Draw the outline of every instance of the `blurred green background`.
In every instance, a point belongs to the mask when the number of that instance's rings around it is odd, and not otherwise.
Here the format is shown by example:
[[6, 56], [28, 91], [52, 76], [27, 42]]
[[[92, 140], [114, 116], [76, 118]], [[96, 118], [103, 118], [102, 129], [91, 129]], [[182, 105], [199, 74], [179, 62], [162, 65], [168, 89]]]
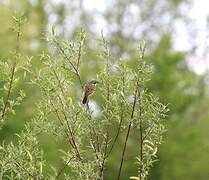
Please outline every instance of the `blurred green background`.
[[[24, 12], [27, 18], [27, 22], [24, 27], [23, 36], [21, 43], [21, 52], [29, 56], [33, 56], [33, 65], [34, 69], [40, 66], [40, 55], [43, 50], [48, 50], [48, 45], [41, 39], [50, 30], [52, 25], [55, 25], [59, 34], [67, 39], [73, 39], [75, 32], [81, 27], [85, 29], [87, 34], [86, 46], [82, 64], [82, 78], [86, 80], [95, 76], [100, 69], [100, 65], [95, 48], [97, 47], [96, 42], [102, 29], [110, 45], [112, 54], [116, 58], [136, 58], [137, 54], [136, 50], [137, 44], [140, 40], [144, 39], [148, 41], [148, 49], [146, 53], [146, 60], [153, 64], [154, 74], [153, 72], [152, 79], [148, 85], [151, 91], [159, 96], [162, 102], [169, 103], [170, 112], [166, 120], [167, 131], [164, 136], [164, 142], [161, 146], [158, 154], [159, 160], [154, 164], [149, 177], [150, 180], [205, 180], [209, 179], [209, 107], [207, 72], [197, 73], [198, 69], [195, 61], [190, 62], [191, 57], [195, 57], [199, 46], [198, 41], [193, 41], [194, 34], [198, 33], [192, 18], [186, 13], [194, 6], [194, 1], [184, 0], [119, 0], [115, 1], [111, 0], [68, 0], [0, 0], [0, 59], [5, 59], [9, 57], [15, 46], [15, 38], [9, 29], [11, 18], [15, 11]], [[24, 123], [33, 117], [35, 110], [35, 104], [40, 96], [39, 91], [34, 87], [28, 84], [20, 84], [20, 88], [24, 89], [27, 93], [27, 97], [22, 105], [17, 108], [15, 116], [9, 117], [4, 127], [0, 132], [0, 141], [10, 142], [11, 140], [15, 140], [15, 134], [20, 132], [24, 127]], [[46, 136], [39, 138], [44, 149], [47, 162], [57, 167], [61, 165], [59, 148], [63, 148], [63, 145]], [[138, 141], [132, 136], [125, 161], [123, 179], [128, 179], [129, 176], [135, 175], [137, 170], [133, 162], [132, 151]], [[110, 180], [115, 178], [114, 173], [117, 172], [119, 153], [116, 149], [108, 164], [108, 174], [105, 179]], [[181, 31], [182, 27], [186, 28], [188, 31], [184, 32], [183, 36], [189, 37], [190, 48], [182, 48], [185, 40], [176, 32]]]

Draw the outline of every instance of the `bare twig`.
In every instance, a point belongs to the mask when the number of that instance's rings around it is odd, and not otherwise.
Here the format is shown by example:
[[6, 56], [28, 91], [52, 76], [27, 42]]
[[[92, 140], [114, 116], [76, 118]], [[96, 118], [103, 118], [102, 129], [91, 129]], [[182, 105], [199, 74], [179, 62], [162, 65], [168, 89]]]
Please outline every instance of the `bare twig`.
[[154, 122], [152, 125], [143, 137], [142, 140], [144, 141], [152, 131], [154, 128], [154, 124], [155, 126]]
[[20, 167], [22, 169], [27, 172], [29, 176], [34, 178], [36, 176], [34, 175], [33, 175], [23, 166], [17, 161], [16, 160], [16, 165]]
[[90, 135], [91, 141], [95, 155], [99, 165], [99, 168], [101, 168], [100, 159], [98, 155], [98, 151], [99, 152], [97, 148], [96, 148], [94, 143], [93, 140], [93, 136], [91, 132], [91, 129], [90, 131]]
[[[121, 175], [122, 168], [125, 154], [127, 144], [130, 132], [132, 124], [132, 121], [134, 117], [135, 108], [137, 100], [137, 98], [139, 98], [140, 108], [140, 137], [141, 141], [140, 144], [141, 150], [141, 154], [140, 159], [143, 160], [143, 139], [142, 135], [143, 131], [142, 126], [142, 121], [141, 112], [142, 114], [141, 105], [141, 93], [139, 89], [139, 76], [137, 79], [136, 87], [134, 95], [134, 100], [132, 108], [131, 117], [129, 123], [129, 124], [126, 136], [122, 153], [121, 161], [118, 174], [117, 180], [119, 180]], [[143, 60], [144, 58], [146, 45], [145, 41], [143, 45], [144, 46], [140, 46], [139, 49], [141, 53], [139, 56], [139, 60]]]
[[118, 127], [117, 132], [114, 139], [112, 144], [108, 153], [108, 155], [110, 155], [112, 151], [119, 136], [121, 129], [121, 127], [123, 119], [123, 109], [121, 112], [120, 119]]
[[58, 75], [54, 68], [52, 68], [52, 70], [55, 76], [58, 83], [58, 86], [60, 89], [63, 97], [65, 97], [65, 94], [61, 84], [61, 80], [60, 80]]
[[[53, 102], [50, 100], [50, 103], [54, 111], [57, 118], [62, 126], [64, 127], [64, 125], [58, 111]], [[69, 135], [65, 129], [64, 131], [65, 133], [67, 138], [69, 138], [67, 140], [70, 144], [73, 149], [74, 147], [74, 146], [72, 142], [71, 143], [71, 139]], [[46, 91], [47, 90], [43, 89], [44, 92], [47, 97]]]
[[72, 159], [71, 157], [65, 165], [64, 163], [64, 165], [59, 171], [57, 174], [56, 179], [58, 179], [60, 175], [61, 175], [64, 170], [68, 165]]
[[100, 145], [99, 138], [98, 131], [96, 131], [93, 127], [93, 131], [96, 137], [96, 139], [97, 151], [100, 152]]
[[68, 121], [68, 119], [64, 109], [64, 105], [59, 95], [58, 96], [58, 97], [61, 103], [62, 107], [60, 108], [62, 108], [62, 112], [64, 116], [65, 121], [67, 126], [68, 131], [70, 134], [74, 149], [75, 149], [77, 157], [79, 161], [81, 160], [81, 156], [79, 152], [78, 147], [76, 143], [74, 135]]
[[105, 179], [104, 178], [104, 169], [105, 163], [107, 156], [107, 152], [109, 137], [109, 131], [110, 130], [106, 129], [105, 141], [105, 145], [103, 157], [100, 171], [100, 176], [101, 180]]
[[[123, 96], [122, 99], [123, 101], [121, 101], [120, 108], [121, 112], [120, 110], [120, 119], [118, 127], [117, 132], [114, 139], [109, 151], [108, 156], [109, 156], [112, 151], [119, 136], [123, 120], [124, 113], [124, 109], [123, 108], [124, 102], [122, 102], [125, 100]], [[123, 73], [122, 78], [122, 91], [124, 95], [125, 93], [125, 77]]]
[[106, 105], [108, 121], [109, 121], [107, 125], [105, 125], [105, 129], [104, 142], [104, 151], [102, 161], [100, 172], [100, 179], [103, 180], [104, 178], [104, 172], [106, 159], [107, 159], [109, 154], [108, 151], [109, 135], [109, 127], [110, 117], [111, 115], [110, 110], [108, 104], [110, 100], [110, 82], [109, 84], [110, 78], [110, 64], [109, 59], [110, 55], [107, 42], [104, 37], [103, 34], [103, 32], [101, 32], [102, 36], [102, 38], [105, 50], [104, 53], [106, 60], [106, 71], [108, 80], [106, 90], [106, 103], [107, 103]]
[[[64, 115], [64, 118], [67, 126], [68, 132], [69, 132], [71, 137], [71, 141], [76, 152], [78, 160], [81, 160], [81, 156], [78, 149], [77, 144], [76, 144], [74, 135], [72, 130], [69, 124], [67, 116], [65, 112], [64, 106], [65, 108], [65, 106], [61, 97], [60, 96], [59, 94], [58, 97], [60, 101], [63, 115]], [[52, 69], [53, 72], [55, 76], [58, 83], [58, 86], [61, 90], [63, 96], [65, 96], [64, 91], [62, 87], [61, 82], [59, 78], [57, 73], [56, 73], [55, 69]], [[69, 107], [68, 104], [67, 106]]]
[[9, 87], [5, 101], [5, 102], [2, 112], [2, 119], [4, 119], [8, 105], [9, 105], [9, 99], [10, 97], [13, 84], [15, 72], [16, 67], [16, 63], [14, 63], [12, 68], [10, 80], [9, 85]]
[[[96, 132], [95, 128], [90, 126], [90, 125], [89, 123], [90, 136], [91, 144], [92, 144], [95, 155], [98, 162], [99, 167], [101, 170], [101, 161], [98, 155], [98, 154], [100, 151], [100, 145], [98, 132]], [[91, 113], [89, 108], [87, 108], [87, 112], [89, 113], [88, 117], [91, 122], [91, 120], [92, 118]], [[94, 140], [94, 136], [95, 138], [95, 143]]]
[[[65, 133], [68, 138], [68, 141], [73, 149], [74, 149], [76, 155], [78, 160], [80, 161], [81, 159], [80, 152], [79, 154], [78, 148], [75, 141], [72, 131], [68, 123], [67, 117], [64, 111], [62, 101], [61, 100], [62, 108], [61, 106], [62, 110], [62, 111], [64, 118], [64, 119], [67, 125], [68, 133], [66, 130]], [[58, 111], [52, 101], [50, 99], [50, 103], [55, 112], [56, 115], [59, 120], [61, 125], [64, 127], [64, 125], [58, 112]], [[43, 90], [46, 96], [47, 96], [46, 90], [43, 87]]]
[[[76, 75], [80, 83], [81, 88], [83, 89], [83, 85], [80, 74], [79, 73], [79, 67], [81, 55], [82, 45], [83, 44], [79, 43], [79, 49], [77, 62], [77, 66], [74, 65], [69, 58], [62, 47], [60, 45], [56, 39], [53, 39], [54, 42], [57, 47], [62, 55], [70, 64], [74, 71], [74, 72]], [[65, 115], [64, 105], [60, 96], [58, 94], [58, 97], [61, 103], [62, 107], [62, 112], [64, 116], [64, 118], [66, 122], [67, 127], [70, 134], [74, 149], [75, 149], [78, 159], [81, 160], [81, 158], [77, 145], [75, 141], [75, 138], [73, 132], [70, 127], [66, 114]], [[64, 90], [63, 92], [62, 87], [59, 79], [57, 74], [56, 73], [55, 69], [54, 71], [55, 75], [58, 82], [58, 84], [60, 87], [63, 94], [64, 96]]]
[[139, 93], [140, 95], [139, 88], [139, 79], [137, 82], [135, 91], [134, 96], [134, 101], [133, 103], [131, 115], [128, 128], [125, 140], [123, 149], [121, 159], [121, 161], [118, 174], [117, 179], [118, 180], [120, 179], [122, 169], [125, 153], [127, 144], [131, 128], [132, 124], [132, 121], [134, 117], [135, 108], [137, 100], [137, 97]]
[[142, 180], [142, 176], [143, 164], [143, 131], [142, 122], [143, 124], [142, 119], [142, 112], [141, 101], [141, 97], [138, 98], [140, 98], [139, 103], [139, 124], [140, 128], [139, 126], [140, 130], [139, 128], [140, 134], [140, 160], [141, 164], [140, 165], [140, 169], [139, 176], [140, 180]]
[[[9, 87], [5, 101], [4, 106], [2, 112], [2, 119], [4, 119], [8, 105], [9, 105], [9, 100], [11, 93], [13, 85], [15, 75], [16, 65], [17, 65], [16, 58], [18, 57], [15, 57], [15, 62], [14, 62], [12, 67], [11, 74], [10, 78]], [[20, 25], [18, 24], [19, 25], [17, 33], [16, 44], [15, 56], [17, 56], [18, 55], [20, 50], [19, 46], [20, 36]]]
[[79, 47], [78, 54], [77, 65], [76, 69], [79, 70], [80, 61], [81, 57], [82, 45], [81, 41], [80, 43], [79, 41]]
[[[80, 76], [78, 68], [75, 66], [74, 65], [69, 58], [63, 49], [57, 41], [55, 38], [54, 41], [59, 50], [65, 59], [68, 60], [68, 61], [73, 69], [75, 74], [76, 74], [77, 77], [79, 81], [82, 88], [83, 89], [84, 88], [83, 83]], [[78, 59], [80, 62], [80, 57]], [[77, 63], [78, 65], [78, 62]]]

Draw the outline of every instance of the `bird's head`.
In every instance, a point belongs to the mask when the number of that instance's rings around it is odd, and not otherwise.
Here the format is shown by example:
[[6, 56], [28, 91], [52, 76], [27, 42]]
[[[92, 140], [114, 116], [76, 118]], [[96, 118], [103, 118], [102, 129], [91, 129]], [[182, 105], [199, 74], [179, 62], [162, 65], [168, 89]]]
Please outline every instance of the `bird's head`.
[[97, 84], [100, 82], [96, 80], [92, 80], [88, 83], [96, 85]]

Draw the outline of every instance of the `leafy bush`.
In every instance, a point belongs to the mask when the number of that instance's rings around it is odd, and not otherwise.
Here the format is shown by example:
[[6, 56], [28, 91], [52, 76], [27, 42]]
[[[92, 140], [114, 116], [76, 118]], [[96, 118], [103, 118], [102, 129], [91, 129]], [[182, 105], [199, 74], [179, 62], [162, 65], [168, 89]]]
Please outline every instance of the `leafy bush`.
[[[125, 59], [115, 60], [102, 33], [99, 43], [98, 54], [103, 65], [103, 70], [94, 76], [99, 82], [95, 94], [86, 105], [82, 105], [82, 97], [85, 84], [81, 75], [80, 71], [84, 57], [83, 49], [86, 36], [83, 30], [78, 32], [75, 39], [71, 41], [64, 40], [56, 34], [55, 29], [52, 27], [52, 34], [46, 37], [49, 47], [49, 52], [43, 52], [40, 57], [42, 63], [41, 68], [32, 70], [29, 60], [26, 67], [22, 68], [32, 76], [31, 83], [39, 88], [42, 94], [42, 98], [37, 103], [36, 116], [26, 124], [25, 129], [18, 135], [18, 140], [17, 144], [11, 143], [7, 145], [3, 144], [0, 148], [0, 154], [1, 178], [20, 179], [57, 179], [61, 178], [68, 179], [104, 179], [106, 174], [112, 171], [106, 168], [106, 164], [114, 149], [119, 137], [123, 137], [123, 148], [117, 150], [121, 157], [118, 163], [118, 174], [115, 178], [120, 179], [122, 174], [131, 131], [138, 133], [139, 140], [136, 146], [136, 160], [138, 168], [138, 172], [130, 179], [146, 179], [150, 169], [156, 159], [156, 155], [158, 148], [162, 141], [162, 135], [165, 130], [163, 123], [167, 109], [165, 105], [161, 104], [158, 100], [146, 87], [146, 83], [150, 80], [150, 76], [152, 72], [152, 66], [147, 64], [144, 60], [146, 43], [142, 42], [139, 47], [138, 52], [137, 67], [134, 68], [129, 65], [130, 59]], [[44, 154], [38, 140], [40, 134], [47, 134], [66, 145], [68, 147], [61, 149], [64, 166], [59, 169], [53, 166], [51, 173], [44, 172], [44, 166], [51, 166], [44, 159]], [[10, 67], [5, 63], [1, 63], [5, 70], [5, 74], [2, 78], [2, 82], [9, 85], [5, 89], [6, 98], [1, 101], [2, 106], [1, 115], [3, 119], [13, 106], [10, 97], [11, 92], [15, 78], [17, 64], [22, 58], [19, 54], [19, 49], [17, 46], [15, 57], [16, 61], [12, 63], [12, 68], [9, 72]], [[17, 36], [17, 44], [20, 44], [19, 38], [21, 34], [20, 27], [22, 20], [22, 16], [13, 18], [18, 26], [14, 25]], [[96, 96], [98, 100], [94, 100]], [[23, 98], [19, 98], [17, 102]]]

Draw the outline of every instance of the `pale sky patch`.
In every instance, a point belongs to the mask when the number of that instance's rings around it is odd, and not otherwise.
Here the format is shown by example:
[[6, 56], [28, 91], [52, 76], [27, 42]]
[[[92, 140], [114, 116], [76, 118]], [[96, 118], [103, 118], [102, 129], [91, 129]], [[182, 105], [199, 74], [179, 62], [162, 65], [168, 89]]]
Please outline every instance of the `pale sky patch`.
[[192, 66], [195, 72], [199, 74], [202, 74], [209, 70], [209, 54], [208, 50], [209, 44], [209, 39], [208, 34], [209, 36], [209, 31], [208, 27], [207, 20], [209, 16], [209, 1], [205, 0], [193, 0], [194, 3], [190, 13], [190, 17], [194, 20], [194, 24], [196, 27], [196, 33], [197, 31], [196, 38], [196, 42], [195, 40], [196, 48], [195, 55], [191, 58], [188, 60], [191, 62], [193, 62], [193, 66]]
[[100, 12], [104, 12], [106, 7], [106, 1], [108, 0], [83, 0], [83, 5], [86, 10], [93, 11], [95, 10]]
[[[175, 20], [175, 32], [173, 35], [174, 45], [174, 49], [178, 51], [184, 51], [186, 52], [195, 49], [193, 56], [189, 57], [189, 62], [191, 68], [199, 74], [205, 73], [204, 72], [209, 69], [209, 53], [207, 50], [209, 47], [209, 28], [207, 23], [207, 19], [209, 15], [209, 0], [191, 0], [192, 6], [188, 8], [182, 7], [183, 13], [188, 15], [188, 17], [192, 20], [192, 24], [187, 24], [180, 20]], [[95, 23], [92, 25], [91, 30], [96, 33], [100, 32], [102, 28], [106, 32], [107, 26], [105, 21], [99, 13], [103, 13], [108, 6], [112, 4], [112, 0], [83, 0], [82, 4], [84, 9], [87, 11], [95, 13]], [[55, 3], [67, 2], [64, 0], [51, 0]], [[135, 12], [137, 10], [134, 6], [130, 8]], [[56, 17], [50, 17], [53, 21]], [[36, 0], [31, 0], [34, 1]]]

